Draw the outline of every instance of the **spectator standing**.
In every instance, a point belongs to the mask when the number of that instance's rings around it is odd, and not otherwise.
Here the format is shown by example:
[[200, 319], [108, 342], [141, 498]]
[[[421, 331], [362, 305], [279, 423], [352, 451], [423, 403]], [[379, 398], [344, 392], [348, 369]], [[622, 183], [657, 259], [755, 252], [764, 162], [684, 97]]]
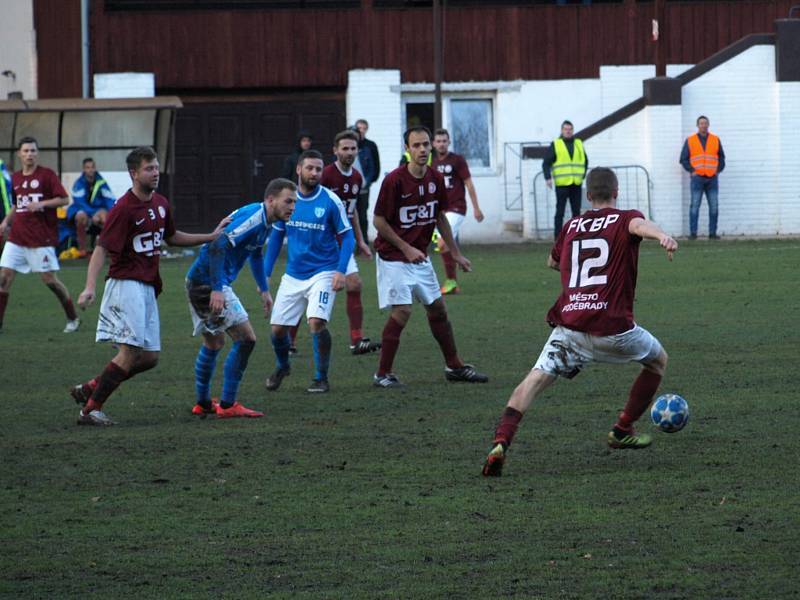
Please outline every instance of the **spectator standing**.
[[585, 152], [582, 141], [574, 136], [574, 127], [570, 121], [566, 120], [561, 125], [561, 136], [551, 143], [548, 154], [544, 159], [542, 167], [547, 186], [552, 189], [555, 183], [556, 201], [556, 208], [554, 220], [554, 237], [558, 237], [562, 226], [566, 203], [569, 200], [573, 218], [578, 216], [580, 212], [582, 196], [582, 183], [588, 167], [588, 157]]
[[303, 152], [311, 149], [313, 142], [313, 138], [310, 132], [306, 130], [299, 130], [297, 136], [296, 146], [292, 153], [285, 158], [281, 172], [280, 177], [291, 181], [297, 184], [298, 178], [296, 171], [299, 157]]
[[696, 122], [698, 132], [688, 137], [683, 146], [680, 158], [680, 162], [684, 169], [691, 175], [690, 180], [691, 201], [690, 206], [690, 240], [697, 239], [699, 212], [703, 194], [705, 193], [708, 205], [709, 215], [709, 239], [715, 240], [720, 238], [717, 234], [718, 214], [718, 176], [725, 168], [725, 157], [721, 142], [717, 136], [709, 132], [710, 121], [707, 117], [701, 115]]
[[364, 241], [369, 245], [368, 230], [368, 214], [370, 186], [377, 180], [380, 174], [380, 158], [378, 148], [374, 141], [365, 138], [370, 125], [364, 118], [356, 121], [355, 128], [359, 135], [358, 150], [358, 162], [362, 172], [363, 184], [358, 197], [357, 208], [359, 223]]

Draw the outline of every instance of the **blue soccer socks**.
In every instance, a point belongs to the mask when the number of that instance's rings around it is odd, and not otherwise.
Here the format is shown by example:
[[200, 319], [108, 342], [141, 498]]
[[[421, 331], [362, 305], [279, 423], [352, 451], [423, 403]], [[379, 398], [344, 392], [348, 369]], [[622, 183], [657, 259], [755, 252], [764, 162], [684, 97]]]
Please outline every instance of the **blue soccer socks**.
[[331, 333], [326, 329], [312, 334], [313, 349], [315, 366], [315, 379], [319, 381], [326, 381], [328, 378], [328, 372], [330, 363], [331, 349]]
[[224, 367], [224, 377], [222, 394], [220, 403], [220, 407], [224, 409], [230, 408], [235, 402], [239, 387], [251, 353], [255, 345], [255, 341], [235, 341], [226, 359]]
[[210, 389], [219, 350], [210, 349], [203, 343], [197, 356], [195, 364], [195, 383], [197, 399], [197, 403], [206, 406], [210, 405], [211, 401]]

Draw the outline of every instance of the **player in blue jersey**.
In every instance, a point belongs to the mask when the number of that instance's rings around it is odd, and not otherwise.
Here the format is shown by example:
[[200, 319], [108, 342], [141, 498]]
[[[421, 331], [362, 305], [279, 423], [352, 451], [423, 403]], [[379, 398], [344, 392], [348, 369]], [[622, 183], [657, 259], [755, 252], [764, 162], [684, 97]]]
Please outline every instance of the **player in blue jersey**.
[[324, 166], [321, 153], [309, 149], [300, 155], [297, 165], [299, 187], [296, 206], [291, 218], [287, 223], [276, 223], [268, 248], [264, 264], [265, 273], [270, 278], [285, 236], [288, 241], [288, 261], [276, 298], [271, 320], [273, 346], [277, 359], [276, 369], [266, 382], [267, 389], [273, 391], [278, 389], [283, 379], [290, 373], [289, 352], [290, 344], [289, 329], [299, 321], [304, 310], [312, 337], [315, 369], [314, 380], [307, 390], [311, 393], [323, 393], [329, 390], [328, 376], [331, 348], [331, 336], [327, 326], [333, 307], [336, 292], [344, 289], [347, 266], [355, 246], [355, 238], [343, 204], [336, 194], [319, 184]]
[[[231, 286], [246, 262], [248, 261], [262, 300], [265, 316], [269, 316], [273, 303], [264, 270], [263, 248], [274, 224], [288, 221], [296, 203], [296, 185], [287, 179], [274, 179], [266, 187], [264, 201], [243, 206], [230, 215], [231, 221], [216, 240], [203, 246], [187, 274], [186, 285], [193, 325], [193, 335], [202, 334], [203, 342], [195, 362], [195, 381], [197, 401], [191, 412], [198, 415], [216, 414], [218, 418], [243, 417], [262, 417], [263, 413], [248, 409], [236, 400], [238, 389], [250, 355], [255, 345], [256, 337], [247, 313]], [[222, 395], [219, 403], [209, 394], [217, 357], [225, 342], [225, 332], [234, 340], [225, 362]]]

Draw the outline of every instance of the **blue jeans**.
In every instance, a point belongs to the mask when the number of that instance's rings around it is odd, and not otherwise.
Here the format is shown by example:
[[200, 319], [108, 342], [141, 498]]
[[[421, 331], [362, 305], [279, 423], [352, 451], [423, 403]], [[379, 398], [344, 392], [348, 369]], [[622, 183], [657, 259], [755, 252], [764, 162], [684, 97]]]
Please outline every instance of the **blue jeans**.
[[712, 177], [705, 177], [696, 175], [692, 175], [690, 181], [691, 200], [690, 207], [690, 235], [697, 236], [699, 213], [703, 193], [705, 193], [707, 200], [709, 212], [709, 235], [716, 235], [718, 219], [718, 178], [716, 175]]

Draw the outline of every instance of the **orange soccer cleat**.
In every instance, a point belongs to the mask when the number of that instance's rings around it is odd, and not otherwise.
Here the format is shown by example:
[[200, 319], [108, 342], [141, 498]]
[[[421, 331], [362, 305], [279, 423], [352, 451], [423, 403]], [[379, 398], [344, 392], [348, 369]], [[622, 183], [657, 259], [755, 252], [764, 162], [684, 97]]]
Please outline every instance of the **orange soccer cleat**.
[[217, 418], [224, 418], [245, 417], [252, 418], [263, 417], [264, 413], [252, 410], [247, 408], [238, 402], [227, 408], [223, 408], [221, 405], [217, 407], [216, 412]]

